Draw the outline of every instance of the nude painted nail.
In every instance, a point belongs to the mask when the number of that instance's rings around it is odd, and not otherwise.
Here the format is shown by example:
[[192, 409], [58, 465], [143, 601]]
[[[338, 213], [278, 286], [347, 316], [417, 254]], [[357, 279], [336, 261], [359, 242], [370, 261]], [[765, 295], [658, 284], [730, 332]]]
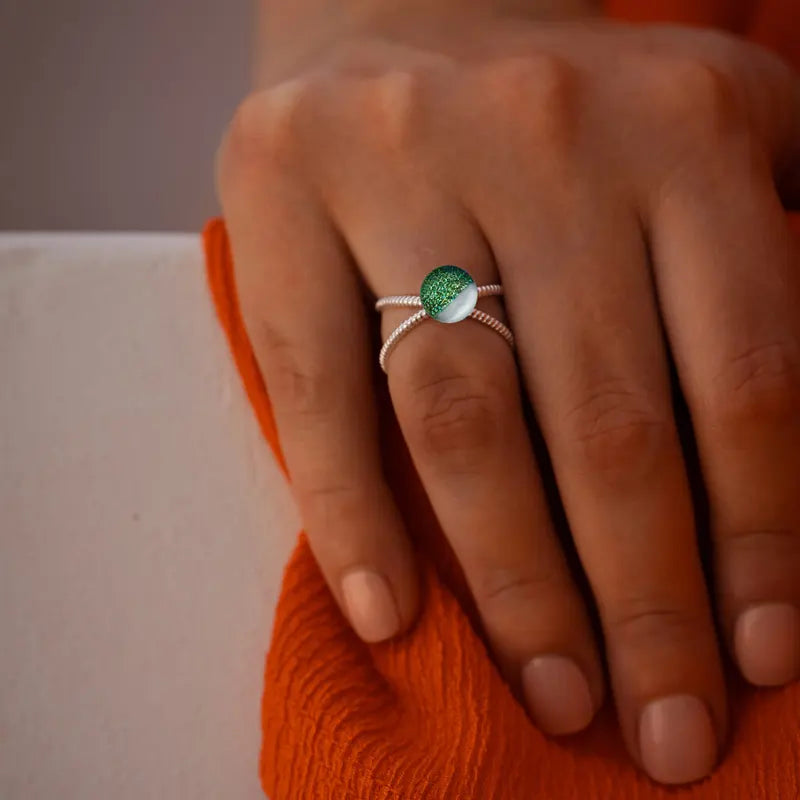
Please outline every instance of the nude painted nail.
[[639, 731], [641, 757], [645, 769], [654, 780], [667, 784], [679, 784], [691, 782], [709, 774], [715, 766], [718, 747], [712, 721], [705, 703], [698, 698], [690, 695], [672, 695], [650, 702], [641, 713]]
[[794, 606], [783, 603], [770, 603], [755, 606], [744, 611], [737, 620], [734, 639], [736, 656], [743, 675], [751, 683], [761, 686], [776, 686], [785, 684], [800, 676], [800, 611]]
[[342, 590], [349, 618], [353, 627], [358, 635], [367, 642], [378, 642], [392, 637], [399, 631], [400, 621], [390, 589], [384, 578], [374, 570], [356, 570], [347, 574], [342, 581]]
[[533, 658], [523, 669], [522, 679], [525, 696], [534, 721], [544, 732], [553, 735], [561, 735], [576, 732], [588, 726], [594, 715], [594, 706], [587, 681], [579, 667], [571, 659], [557, 655], [546, 655]]

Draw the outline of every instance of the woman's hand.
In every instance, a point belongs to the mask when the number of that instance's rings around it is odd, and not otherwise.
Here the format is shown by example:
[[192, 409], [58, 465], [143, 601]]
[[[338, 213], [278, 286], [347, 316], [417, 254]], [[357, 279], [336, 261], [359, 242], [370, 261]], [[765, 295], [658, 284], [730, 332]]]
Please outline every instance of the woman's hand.
[[[360, 283], [377, 296], [416, 293], [424, 276], [439, 264], [458, 264], [482, 284], [502, 281], [506, 297], [482, 300], [480, 307], [511, 325], [517, 340], [516, 358], [503, 339], [479, 324], [423, 324], [399, 344], [388, 364], [390, 392], [398, 420], [433, 508], [465, 571], [499, 664], [543, 730], [559, 735], [587, 726], [604, 697], [602, 662], [585, 607], [554, 533], [520, 400], [527, 393], [538, 418], [579, 555], [599, 610], [619, 719], [632, 757], [658, 782], [685, 783], [711, 771], [724, 741], [727, 715], [719, 647], [728, 647], [754, 685], [778, 685], [798, 677], [800, 663], [800, 261], [779, 198], [797, 189], [800, 97], [796, 76], [775, 57], [724, 35], [674, 27], [632, 27], [595, 22], [554, 24], [473, 6], [466, 10], [363, 17], [278, 65], [235, 115], [220, 151], [217, 179], [235, 258], [243, 314], [270, 393], [294, 488], [313, 551], [342, 609], [365, 641], [385, 640], [410, 626], [418, 609], [413, 555], [380, 462], [371, 378], [374, 363]], [[715, 584], [705, 584], [684, 458], [674, 418], [668, 350], [689, 408], [710, 506]], [[394, 309], [383, 313], [383, 337], [412, 312]], [[722, 644], [716, 639], [710, 594], [715, 594]]]

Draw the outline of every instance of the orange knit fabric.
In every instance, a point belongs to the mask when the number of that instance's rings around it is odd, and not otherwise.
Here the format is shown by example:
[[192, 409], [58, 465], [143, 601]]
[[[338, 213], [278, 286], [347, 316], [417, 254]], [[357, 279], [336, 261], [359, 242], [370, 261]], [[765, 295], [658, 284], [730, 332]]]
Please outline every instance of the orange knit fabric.
[[[422, 613], [414, 629], [397, 641], [367, 646], [354, 635], [334, 602], [302, 532], [285, 572], [267, 661], [262, 709], [263, 739], [260, 767], [263, 788], [271, 800], [562, 800], [689, 798], [693, 800], [800, 800], [800, 683], [778, 690], [753, 690], [728, 667], [731, 733], [724, 762], [710, 778], [689, 787], [668, 789], [655, 785], [632, 765], [623, 746], [611, 705], [608, 701], [588, 731], [565, 739], [547, 739], [532, 724], [503, 681], [488, 654], [463, 576], [429, 509], [392, 416], [385, 391], [380, 388], [383, 444], [389, 475], [417, 549], [423, 580]], [[688, 0], [654, 2], [609, 0], [609, 9], [617, 17], [684, 20], [746, 30], [800, 62], [800, 9], [794, 0], [766, 0], [762, 3]], [[222, 220], [211, 220], [204, 229], [208, 279], [219, 316], [262, 431], [285, 475], [289, 478], [265, 387], [239, 313], [227, 236]]]

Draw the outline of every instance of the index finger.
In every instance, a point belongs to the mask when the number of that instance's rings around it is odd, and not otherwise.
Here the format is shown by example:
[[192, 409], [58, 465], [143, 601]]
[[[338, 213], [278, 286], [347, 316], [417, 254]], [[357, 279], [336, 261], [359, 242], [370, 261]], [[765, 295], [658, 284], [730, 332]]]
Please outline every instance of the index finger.
[[357, 278], [340, 238], [311, 191], [304, 187], [296, 174], [285, 174], [266, 134], [235, 122], [222, 153], [219, 188], [231, 241], [242, 314], [269, 392], [293, 489], [314, 555], [333, 593], [358, 634], [366, 641], [381, 641], [409, 627], [417, 610], [417, 579], [412, 551], [399, 513], [383, 474], [378, 439], [377, 416], [371, 381], [371, 346]]

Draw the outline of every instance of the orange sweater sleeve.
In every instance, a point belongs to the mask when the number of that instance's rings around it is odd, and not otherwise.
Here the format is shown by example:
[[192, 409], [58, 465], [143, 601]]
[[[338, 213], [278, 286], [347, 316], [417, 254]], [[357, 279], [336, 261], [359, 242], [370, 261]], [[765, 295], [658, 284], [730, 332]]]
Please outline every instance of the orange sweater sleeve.
[[[733, 672], [727, 673], [733, 731], [724, 762], [710, 778], [689, 787], [667, 789], [654, 785], [634, 767], [627, 756], [609, 702], [587, 731], [564, 740], [547, 739], [533, 726], [504, 683], [489, 657], [461, 571], [431, 515], [384, 397], [381, 426], [390, 479], [409, 518], [423, 578], [423, 609], [413, 630], [397, 641], [368, 646], [353, 634], [329, 592], [302, 532], [285, 571], [267, 659], [261, 717], [263, 732], [260, 771], [264, 789], [270, 800], [561, 800], [691, 798], [695, 800], [800, 800], [800, 683], [777, 690], [752, 690]], [[208, 279], [217, 312], [263, 434], [288, 480], [288, 475], [268, 395], [239, 312], [228, 239], [222, 220], [210, 220], [204, 232]], [[648, 6], [648, 18], [686, 19], [703, 24], [749, 25], [774, 46], [800, 50], [800, 9], [789, 9], [797, 0], [768, 0], [764, 4], [723, 2], [608, 0], [614, 15], [642, 19], [642, 6]], [[780, 25], [769, 15], [793, 10]]]

